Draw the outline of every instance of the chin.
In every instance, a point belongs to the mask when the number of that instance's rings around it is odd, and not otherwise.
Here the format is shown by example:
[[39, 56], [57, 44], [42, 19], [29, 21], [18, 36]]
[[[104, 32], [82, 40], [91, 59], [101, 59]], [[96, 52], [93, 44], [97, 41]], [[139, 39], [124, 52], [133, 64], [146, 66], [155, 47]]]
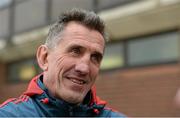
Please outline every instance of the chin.
[[77, 104], [81, 103], [84, 99], [85, 95], [82, 93], [75, 93], [71, 91], [72, 92], [68, 91], [68, 93], [66, 90], [66, 92], [62, 94], [62, 91], [61, 94], [57, 95], [58, 98], [60, 98], [69, 103]]
[[82, 95], [77, 95], [79, 96], [72, 95], [74, 96], [69, 97], [65, 100], [67, 100], [67, 102], [75, 104], [78, 104], [82, 102], [84, 98]]

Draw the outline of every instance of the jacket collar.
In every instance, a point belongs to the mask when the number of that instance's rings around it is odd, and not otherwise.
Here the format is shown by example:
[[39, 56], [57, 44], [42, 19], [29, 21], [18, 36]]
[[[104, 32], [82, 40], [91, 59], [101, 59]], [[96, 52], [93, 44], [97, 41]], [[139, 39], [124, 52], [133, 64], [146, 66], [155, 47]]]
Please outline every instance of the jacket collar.
[[[39, 80], [40, 76], [43, 76], [43, 73], [42, 73], [36, 76], [31, 80], [29, 85], [27, 89], [23, 94], [28, 96], [39, 95], [43, 94], [44, 92], [43, 88], [42, 90], [41, 87], [38, 86], [38, 78]], [[101, 100], [97, 95], [96, 97], [96, 89], [94, 85], [91, 90], [92, 95], [92, 99], [91, 100], [90, 105], [94, 105], [93, 104], [105, 106], [106, 102], [106, 101]]]
[[43, 73], [42, 73], [38, 75], [33, 78], [30, 82], [30, 85], [29, 83], [27, 90], [22, 94], [29, 96], [37, 95], [41, 95], [44, 91], [38, 86], [37, 82], [41, 75], [43, 75]]

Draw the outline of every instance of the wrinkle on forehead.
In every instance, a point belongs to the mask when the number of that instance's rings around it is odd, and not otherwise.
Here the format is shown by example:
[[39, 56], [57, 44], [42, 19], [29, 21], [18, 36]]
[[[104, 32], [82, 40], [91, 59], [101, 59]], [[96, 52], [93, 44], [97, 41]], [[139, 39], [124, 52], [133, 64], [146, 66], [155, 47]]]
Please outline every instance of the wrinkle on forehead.
[[69, 42], [66, 43], [67, 46], [72, 45], [82, 45], [80, 46], [85, 47], [95, 51], [97, 51], [103, 54], [104, 50], [104, 43], [102, 39], [100, 40], [96, 38], [93, 37], [92, 39], [91, 36], [90, 37], [88, 33], [85, 37], [84, 33], [83, 35], [75, 33], [73, 33], [70, 35], [64, 36], [65, 40]]

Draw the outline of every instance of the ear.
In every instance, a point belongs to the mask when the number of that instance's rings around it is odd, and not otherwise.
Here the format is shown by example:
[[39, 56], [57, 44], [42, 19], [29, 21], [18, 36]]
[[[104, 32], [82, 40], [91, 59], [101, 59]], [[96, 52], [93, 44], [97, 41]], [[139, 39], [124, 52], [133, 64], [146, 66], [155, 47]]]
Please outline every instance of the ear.
[[46, 45], [43, 45], [39, 46], [36, 53], [36, 57], [38, 62], [39, 67], [44, 71], [46, 71], [48, 68], [48, 59], [47, 61], [48, 53], [48, 47]]

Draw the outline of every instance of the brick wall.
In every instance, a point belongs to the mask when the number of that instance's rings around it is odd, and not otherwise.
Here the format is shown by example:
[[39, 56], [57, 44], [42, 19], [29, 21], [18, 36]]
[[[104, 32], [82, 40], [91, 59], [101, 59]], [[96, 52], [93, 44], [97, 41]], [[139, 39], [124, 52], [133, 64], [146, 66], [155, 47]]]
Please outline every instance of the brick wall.
[[170, 65], [166, 66], [161, 66], [141, 68], [137, 68], [111, 72], [102, 74], [101, 75], [98, 79], [97, 84], [96, 82], [97, 88], [97, 94], [102, 98], [108, 101], [109, 105], [128, 116], [134, 116], [138, 117], [145, 116], [150, 116], [150, 117], [154, 116], [158, 117], [173, 116], [180, 116], [180, 114], [179, 110], [175, 104], [174, 100], [177, 90], [180, 86], [180, 71], [179, 66], [175, 65]]
[[0, 63], [0, 86], [4, 84], [5, 83], [6, 73], [6, 65], [4, 63]]

